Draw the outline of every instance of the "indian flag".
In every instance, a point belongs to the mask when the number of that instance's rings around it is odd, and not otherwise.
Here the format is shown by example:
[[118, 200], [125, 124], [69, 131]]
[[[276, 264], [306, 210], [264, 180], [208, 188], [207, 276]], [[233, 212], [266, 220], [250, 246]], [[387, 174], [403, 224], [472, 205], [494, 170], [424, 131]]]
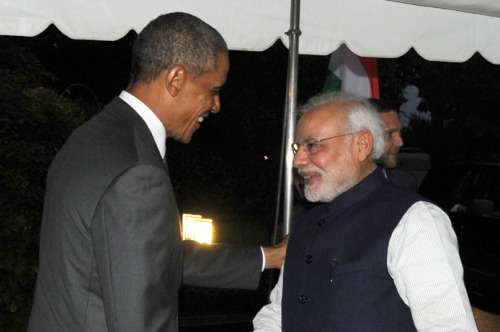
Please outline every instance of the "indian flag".
[[351, 51], [343, 43], [331, 56], [328, 69], [328, 74], [322, 91], [337, 91], [339, 90], [355, 94], [362, 97], [380, 99], [378, 75], [377, 59], [370, 57], [362, 57], [358, 56]]

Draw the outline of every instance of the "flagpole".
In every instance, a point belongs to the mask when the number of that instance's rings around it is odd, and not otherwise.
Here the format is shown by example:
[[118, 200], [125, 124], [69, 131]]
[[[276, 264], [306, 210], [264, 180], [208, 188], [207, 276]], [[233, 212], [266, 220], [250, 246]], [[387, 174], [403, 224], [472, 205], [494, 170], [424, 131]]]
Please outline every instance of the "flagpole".
[[300, 0], [291, 0], [290, 30], [286, 33], [289, 37], [289, 51], [288, 64], [287, 87], [287, 98], [285, 110], [286, 137], [284, 146], [285, 154], [285, 174], [284, 197], [284, 209], [283, 235], [289, 234], [291, 227], [291, 223], [293, 203], [293, 190], [294, 182], [293, 167], [292, 163], [293, 159], [293, 154], [290, 147], [293, 142], [295, 135], [295, 130], [297, 110], [297, 88], [299, 44], [299, 37], [301, 33], [299, 26], [300, 20]]

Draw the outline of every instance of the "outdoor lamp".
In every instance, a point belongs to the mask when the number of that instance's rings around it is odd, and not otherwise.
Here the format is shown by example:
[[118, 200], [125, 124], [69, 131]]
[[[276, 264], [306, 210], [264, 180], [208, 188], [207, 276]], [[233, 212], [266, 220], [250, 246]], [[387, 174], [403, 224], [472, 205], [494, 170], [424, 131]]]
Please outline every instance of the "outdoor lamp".
[[200, 215], [187, 214], [183, 214], [182, 219], [182, 240], [192, 240], [196, 241], [200, 243], [212, 244], [212, 234], [213, 228], [212, 224], [213, 220], [211, 219], [204, 218]]

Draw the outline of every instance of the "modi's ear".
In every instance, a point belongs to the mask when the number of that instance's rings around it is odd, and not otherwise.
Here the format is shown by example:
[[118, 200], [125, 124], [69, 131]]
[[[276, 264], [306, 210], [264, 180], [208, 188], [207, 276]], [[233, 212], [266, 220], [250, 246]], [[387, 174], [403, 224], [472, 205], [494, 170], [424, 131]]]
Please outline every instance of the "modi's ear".
[[374, 140], [373, 138], [373, 134], [368, 130], [362, 130], [356, 137], [356, 144], [355, 146], [359, 162], [360, 161], [361, 162], [367, 159], [370, 155], [373, 149]]
[[186, 71], [183, 65], [176, 65], [169, 68], [165, 71], [163, 75], [164, 77], [164, 81], [166, 89], [172, 97], [176, 97], [179, 92], [185, 83], [186, 79]]

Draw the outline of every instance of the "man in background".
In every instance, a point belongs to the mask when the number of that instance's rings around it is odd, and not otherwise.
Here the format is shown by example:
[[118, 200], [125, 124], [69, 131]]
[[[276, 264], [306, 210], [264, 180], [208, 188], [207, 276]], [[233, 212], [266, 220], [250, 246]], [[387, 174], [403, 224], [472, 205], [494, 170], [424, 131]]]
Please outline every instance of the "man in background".
[[379, 163], [382, 167], [388, 180], [409, 190], [416, 192], [418, 188], [417, 178], [410, 173], [399, 169], [397, 169], [398, 163], [398, 155], [400, 150], [404, 143], [402, 136], [403, 126], [398, 113], [398, 105], [389, 101], [373, 98], [369, 100], [375, 107], [382, 121], [385, 133], [385, 147], [384, 154]]

